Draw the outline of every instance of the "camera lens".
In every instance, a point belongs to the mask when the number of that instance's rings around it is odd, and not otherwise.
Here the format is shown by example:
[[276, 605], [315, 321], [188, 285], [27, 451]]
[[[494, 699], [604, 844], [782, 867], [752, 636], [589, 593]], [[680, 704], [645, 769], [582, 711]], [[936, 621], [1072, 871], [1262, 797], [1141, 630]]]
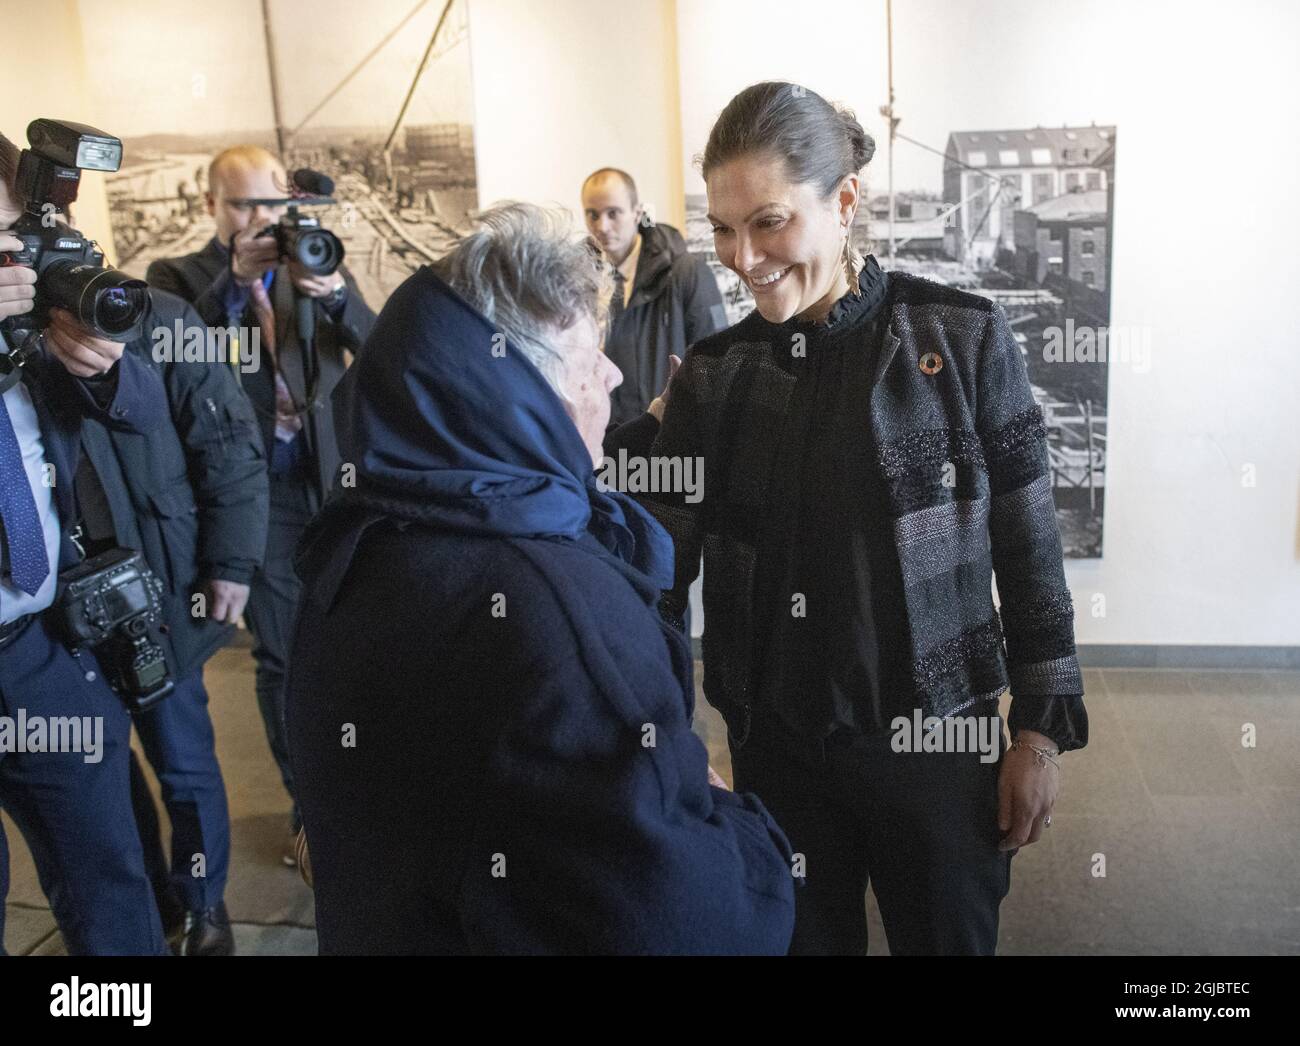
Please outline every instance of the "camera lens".
[[107, 288], [97, 291], [91, 309], [94, 322], [86, 324], [116, 336], [124, 334], [137, 324], [149, 307], [148, 289], [139, 281], [131, 281], [141, 286], [126, 285]]
[[300, 233], [295, 246], [295, 258], [310, 272], [315, 275], [328, 275], [336, 271], [344, 257], [344, 247], [340, 240], [329, 230], [314, 230]]
[[115, 269], [63, 261], [50, 265], [41, 272], [37, 289], [44, 292], [51, 305], [71, 311], [80, 323], [98, 336], [118, 341], [129, 341], [137, 337], [150, 309], [151, 301], [147, 284]]

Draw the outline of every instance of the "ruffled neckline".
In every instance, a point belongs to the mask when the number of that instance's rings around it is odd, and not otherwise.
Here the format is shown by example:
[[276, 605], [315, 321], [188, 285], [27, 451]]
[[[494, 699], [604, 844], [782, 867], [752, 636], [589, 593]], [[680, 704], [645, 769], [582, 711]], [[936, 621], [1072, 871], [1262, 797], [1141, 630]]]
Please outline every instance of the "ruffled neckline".
[[850, 330], [874, 318], [884, 301], [887, 290], [887, 277], [873, 255], [868, 255], [861, 271], [857, 290], [848, 292], [835, 302], [824, 320], [805, 320], [793, 317], [780, 324], [768, 325], [793, 332], [813, 333], [822, 336]]

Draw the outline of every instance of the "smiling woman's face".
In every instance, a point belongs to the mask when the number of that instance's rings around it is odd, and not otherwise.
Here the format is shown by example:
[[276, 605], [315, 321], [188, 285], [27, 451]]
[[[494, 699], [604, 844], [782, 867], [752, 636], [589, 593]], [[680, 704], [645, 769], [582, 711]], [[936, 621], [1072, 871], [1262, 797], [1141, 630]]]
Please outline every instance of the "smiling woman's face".
[[812, 319], [823, 319], [832, 304], [848, 290], [843, 255], [846, 229], [857, 207], [859, 177], [850, 174], [828, 199], [822, 199], [813, 183], [789, 183], [782, 162], [774, 157], [750, 153], [710, 170], [706, 183], [710, 220], [714, 229], [715, 250], [721, 263], [739, 275], [755, 298], [758, 311], [767, 321], [778, 324], [796, 315]]

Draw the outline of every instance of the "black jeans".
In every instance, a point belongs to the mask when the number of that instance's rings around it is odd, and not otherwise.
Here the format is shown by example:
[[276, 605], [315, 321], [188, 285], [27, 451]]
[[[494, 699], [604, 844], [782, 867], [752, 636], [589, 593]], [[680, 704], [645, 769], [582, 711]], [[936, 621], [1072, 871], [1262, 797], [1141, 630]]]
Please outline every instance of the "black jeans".
[[298, 540], [313, 514], [307, 482], [296, 473], [291, 476], [271, 475], [269, 530], [264, 564], [252, 581], [245, 617], [254, 639], [255, 687], [270, 749], [280, 772], [285, 789], [293, 803], [291, 815], [291, 830], [296, 833], [301, 824], [286, 740], [284, 683], [293, 636], [301, 584], [292, 564]]
[[998, 720], [998, 761], [984, 763], [978, 753], [894, 752], [890, 734], [866, 737], [842, 731], [821, 744], [796, 738], [772, 716], [757, 713], [743, 748], [730, 741], [736, 790], [756, 793], [788, 835], [794, 851], [804, 857], [804, 882], [796, 891], [796, 922], [790, 954], [866, 954], [866, 892], [869, 882], [876, 895], [891, 954], [993, 954], [996, 946], [1000, 903], [1009, 890], [1011, 852], [998, 852], [997, 786], [1000, 757], [1007, 744]]

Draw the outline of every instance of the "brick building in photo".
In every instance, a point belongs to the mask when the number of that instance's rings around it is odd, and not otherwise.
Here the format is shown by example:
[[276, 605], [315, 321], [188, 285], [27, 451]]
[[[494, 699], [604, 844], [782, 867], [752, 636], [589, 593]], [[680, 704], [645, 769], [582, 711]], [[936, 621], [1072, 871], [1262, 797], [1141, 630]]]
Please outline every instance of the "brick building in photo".
[[[999, 250], [1015, 250], [1016, 213], [1069, 194], [1100, 192], [1103, 206], [1109, 193], [1114, 152], [1114, 126], [1075, 127], [951, 132], [946, 145], [943, 176], [945, 204], [959, 205], [947, 220], [947, 253], [956, 260], [985, 265], [995, 263]], [[1104, 247], [1094, 243], [1099, 261], [1105, 257]]]

